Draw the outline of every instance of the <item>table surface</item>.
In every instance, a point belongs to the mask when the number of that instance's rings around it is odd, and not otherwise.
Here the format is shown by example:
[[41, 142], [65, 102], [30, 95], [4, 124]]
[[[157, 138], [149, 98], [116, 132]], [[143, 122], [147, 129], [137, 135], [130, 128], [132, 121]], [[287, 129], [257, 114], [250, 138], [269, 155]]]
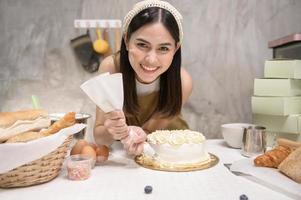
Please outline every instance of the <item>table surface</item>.
[[[231, 163], [237, 160], [243, 159], [238, 149], [233, 149], [228, 147], [223, 140], [206, 140], [206, 147], [209, 152], [215, 154], [219, 159], [219, 163], [215, 166], [211, 168], [203, 170], [190, 172], [172, 172], [156, 171], [144, 168], [138, 165], [132, 160], [127, 160], [127, 162], [118, 162], [114, 157], [101, 166], [97, 166], [92, 170], [92, 174], [90, 178], [84, 181], [72, 181], [67, 179], [65, 166], [58, 177], [47, 183], [29, 187], [8, 189], [0, 189], [0, 200], [28, 199], [32, 200], [39, 199], [48, 200], [59, 199], [66, 200], [70, 199], [75, 200], [93, 200], [97, 199], [108, 200], [131, 200], [152, 199], [156, 200], [167, 199], [181, 199], [192, 200], [197, 199], [216, 200], [220, 199], [239, 200], [239, 196], [243, 194], [247, 195], [250, 200], [269, 200], [282, 200], [291, 199], [286, 195], [254, 182], [243, 177], [232, 174], [223, 164], [226, 163]], [[117, 154], [124, 155], [117, 143], [113, 147], [113, 154]], [[151, 185], [153, 189], [152, 194], [144, 194], [144, 187], [147, 185]]]

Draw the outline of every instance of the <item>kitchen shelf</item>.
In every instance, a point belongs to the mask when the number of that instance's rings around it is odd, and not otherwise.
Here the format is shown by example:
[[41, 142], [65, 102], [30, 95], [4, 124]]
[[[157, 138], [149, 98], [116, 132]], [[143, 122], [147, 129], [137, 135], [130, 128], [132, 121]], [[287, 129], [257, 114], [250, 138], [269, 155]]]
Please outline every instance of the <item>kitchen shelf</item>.
[[117, 19], [99, 19], [101, 20], [95, 19], [77, 19], [75, 20], [74, 21], [74, 27], [77, 28], [121, 28], [122, 23], [121, 20]]

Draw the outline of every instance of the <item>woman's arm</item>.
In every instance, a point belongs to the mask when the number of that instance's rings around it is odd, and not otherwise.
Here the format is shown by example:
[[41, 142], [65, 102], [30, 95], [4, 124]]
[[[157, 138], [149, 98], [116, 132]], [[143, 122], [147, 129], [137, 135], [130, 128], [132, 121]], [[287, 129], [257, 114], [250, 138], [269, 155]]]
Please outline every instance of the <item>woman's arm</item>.
[[[169, 124], [174, 118], [174, 117], [165, 118], [163, 117], [158, 116], [154, 116], [146, 122], [142, 127], [145, 131], [149, 133], [154, 131], [166, 128]], [[181, 68], [181, 73], [182, 93], [182, 106], [186, 103], [188, 99], [191, 94], [193, 86], [191, 77], [189, 73], [183, 68]]]
[[101, 144], [106, 145], [108, 146], [112, 144], [114, 140], [112, 136], [108, 133], [104, 125], [105, 118], [104, 117], [104, 112], [97, 107], [96, 110], [96, 116], [94, 130], [94, 137], [96, 144], [100, 145]]
[[181, 68], [181, 74], [182, 90], [182, 106], [186, 103], [188, 99], [192, 92], [193, 86], [192, 78], [191, 77], [189, 73], [183, 68]]

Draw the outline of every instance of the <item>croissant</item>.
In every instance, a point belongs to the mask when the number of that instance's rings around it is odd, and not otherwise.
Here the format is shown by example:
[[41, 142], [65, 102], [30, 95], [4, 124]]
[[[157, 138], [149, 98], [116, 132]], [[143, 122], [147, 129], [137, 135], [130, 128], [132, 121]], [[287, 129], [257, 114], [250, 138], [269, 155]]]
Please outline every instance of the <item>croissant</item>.
[[289, 147], [285, 146], [277, 146], [277, 147], [255, 158], [254, 161], [255, 166], [277, 168], [282, 161], [291, 153], [291, 149]]

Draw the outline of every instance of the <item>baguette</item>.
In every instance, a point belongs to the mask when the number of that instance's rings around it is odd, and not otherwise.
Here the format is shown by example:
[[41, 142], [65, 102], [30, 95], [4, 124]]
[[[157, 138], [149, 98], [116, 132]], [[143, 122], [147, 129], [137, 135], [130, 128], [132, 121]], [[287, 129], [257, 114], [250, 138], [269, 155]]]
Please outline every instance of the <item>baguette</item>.
[[14, 112], [4, 112], [0, 113], [0, 143], [5, 141], [21, 133], [38, 130], [49, 127], [51, 121], [46, 111], [41, 109], [33, 109], [31, 110], [26, 110]]
[[299, 147], [288, 156], [278, 167], [278, 168], [280, 171], [281, 172], [289, 177], [295, 181], [299, 183], [301, 183], [301, 147]]
[[44, 137], [48, 136], [52, 134], [56, 133], [62, 129], [73, 125], [74, 123], [75, 125], [75, 113], [73, 112], [69, 112], [71, 113], [67, 113], [64, 117], [57, 121], [48, 128], [48, 129], [40, 131], [41, 132], [32, 132], [34, 131], [25, 132], [21, 133], [10, 138], [5, 142], [7, 143], [27, 142], [29, 141]]
[[0, 128], [2, 128], [4, 129], [9, 127], [13, 125], [16, 121], [21, 120], [34, 120], [40, 117], [47, 117], [48, 115], [47, 111], [46, 111], [42, 109], [32, 109], [30, 110], [25, 110], [13, 112], [1, 112], [0, 115]]
[[5, 142], [7, 143], [13, 143], [22, 142], [26, 142], [40, 138], [45, 137], [39, 132], [30, 131], [28, 132], [21, 133], [12, 137]]
[[71, 126], [75, 124], [75, 112], [68, 112], [70, 113], [65, 114], [65, 116], [51, 125], [48, 129], [44, 130], [41, 131], [41, 134], [45, 136], [47, 136], [55, 133], [64, 128]]
[[282, 161], [291, 153], [291, 149], [289, 147], [283, 146], [277, 146], [277, 147], [255, 158], [254, 161], [255, 166], [266, 167], [277, 168]]

